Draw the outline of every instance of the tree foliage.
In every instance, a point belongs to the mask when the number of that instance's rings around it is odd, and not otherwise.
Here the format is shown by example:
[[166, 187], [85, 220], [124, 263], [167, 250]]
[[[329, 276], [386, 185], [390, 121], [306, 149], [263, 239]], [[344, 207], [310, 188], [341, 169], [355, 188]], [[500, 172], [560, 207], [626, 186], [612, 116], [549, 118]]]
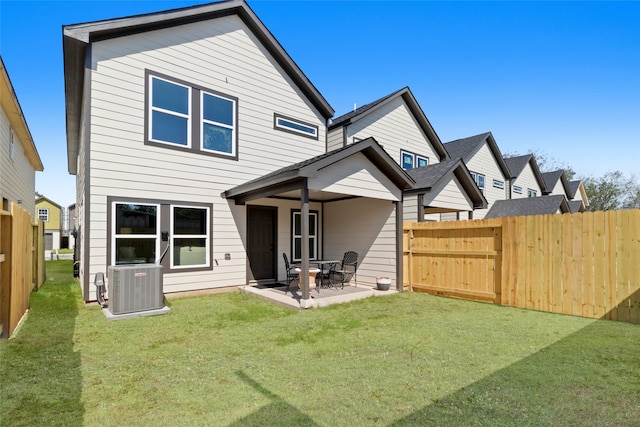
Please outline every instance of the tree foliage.
[[637, 181], [634, 175], [626, 175], [619, 171], [606, 172], [602, 177], [591, 177], [583, 178], [583, 181], [589, 202], [588, 210], [592, 211], [626, 209], [633, 209], [640, 208], [640, 185]]

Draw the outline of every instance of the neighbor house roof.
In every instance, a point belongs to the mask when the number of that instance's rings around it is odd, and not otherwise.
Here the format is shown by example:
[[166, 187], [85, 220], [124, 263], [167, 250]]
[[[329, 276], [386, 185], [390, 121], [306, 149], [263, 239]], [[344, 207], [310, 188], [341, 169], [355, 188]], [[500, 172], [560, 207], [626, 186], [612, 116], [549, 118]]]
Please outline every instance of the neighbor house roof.
[[3, 109], [8, 117], [11, 127], [17, 136], [23, 148], [26, 157], [35, 171], [43, 171], [43, 165], [28, 126], [24, 115], [3, 60], [0, 55], [0, 101]]
[[474, 208], [487, 208], [487, 203], [486, 199], [472, 178], [469, 171], [461, 159], [455, 159], [453, 160], [448, 160], [435, 164], [413, 169], [407, 170], [407, 173], [416, 183], [413, 189], [408, 192], [413, 193], [421, 193], [429, 191], [443, 181], [452, 179], [455, 176], [473, 203]]
[[496, 218], [508, 216], [520, 216], [535, 215], [554, 214], [558, 212], [567, 213], [571, 211], [564, 195], [550, 195], [546, 196], [500, 200], [495, 201], [484, 218]]
[[393, 100], [400, 97], [402, 98], [417, 121], [423, 131], [428, 138], [439, 157], [439, 160], [444, 160], [449, 158], [449, 157], [439, 137], [431, 125], [425, 114], [410, 90], [408, 86], [367, 104], [362, 106], [348, 113], [333, 119], [329, 126], [329, 130], [341, 127], [347, 126], [367, 116]]
[[61, 206], [55, 202], [48, 198], [44, 196], [39, 196], [35, 201], [35, 205], [42, 202], [47, 202], [52, 205], [59, 209], [61, 209]]
[[235, 14], [241, 18], [310, 101], [327, 120], [334, 115], [334, 110], [247, 4], [242, 0], [229, 0], [184, 8], [114, 19], [64, 26], [63, 31], [63, 45], [66, 107], [68, 167], [70, 173], [76, 173], [76, 161], [80, 131], [84, 81], [86, 47], [92, 42], [186, 24], [214, 19]]
[[582, 201], [580, 200], [569, 200], [568, 203], [569, 208], [571, 213], [581, 212], [585, 212], [585, 207]]
[[480, 148], [483, 143], [486, 142], [495, 158], [498, 165], [505, 177], [509, 179], [512, 175], [504, 159], [491, 132], [487, 132], [482, 134], [477, 135], [466, 138], [456, 140], [445, 143], [444, 146], [452, 159], [461, 158], [467, 163]]
[[569, 182], [566, 177], [563, 170], [558, 170], [554, 171], [541, 173], [547, 189], [546, 194], [551, 193], [559, 180], [561, 181], [564, 191], [565, 195], [570, 198], [571, 191], [570, 187]]
[[533, 154], [528, 154], [520, 156], [510, 157], [503, 158], [513, 178], [518, 178], [528, 163], [531, 167], [531, 168], [541, 190], [544, 194], [547, 191], [545, 183], [534, 156]]
[[223, 197], [229, 199], [235, 199], [237, 204], [258, 198], [275, 196], [288, 191], [299, 189], [303, 180], [313, 178], [318, 175], [319, 170], [360, 152], [391, 180], [399, 189], [404, 190], [412, 188], [415, 182], [383, 149], [374, 138], [371, 137], [346, 146], [285, 167], [237, 186], [223, 193]]

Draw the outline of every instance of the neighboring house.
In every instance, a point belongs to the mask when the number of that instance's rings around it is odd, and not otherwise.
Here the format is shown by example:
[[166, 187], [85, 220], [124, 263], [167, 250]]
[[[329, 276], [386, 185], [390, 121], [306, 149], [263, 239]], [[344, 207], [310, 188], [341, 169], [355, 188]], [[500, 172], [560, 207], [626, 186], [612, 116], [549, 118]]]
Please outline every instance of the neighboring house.
[[571, 198], [571, 190], [569, 182], [566, 177], [563, 170], [555, 170], [557, 171], [545, 172], [541, 174], [545, 183], [546, 189], [545, 195], [564, 195], [569, 201]]
[[468, 178], [461, 173], [465, 166], [455, 161], [439, 167], [440, 162], [446, 162], [450, 159], [441, 141], [409, 88], [406, 87], [336, 118], [330, 124], [328, 129], [328, 148], [332, 149], [349, 145], [368, 137], [374, 137], [391, 157], [418, 182], [415, 188], [405, 193], [404, 200], [404, 219], [411, 221], [438, 220], [445, 216], [455, 219], [462, 217], [468, 218], [469, 213], [480, 206], [486, 206], [486, 201]]
[[551, 195], [542, 197], [521, 198], [506, 200], [501, 200], [495, 201], [484, 218], [496, 218], [510, 216], [520, 216], [535, 215], [556, 214], [567, 213], [571, 212], [567, 201], [564, 195]]
[[570, 190], [569, 199], [570, 205], [572, 208], [572, 212], [578, 211], [583, 212], [589, 205], [588, 197], [583, 182], [580, 180], [569, 181], [569, 186]]
[[[338, 259], [349, 249], [358, 252], [358, 283], [374, 285], [376, 276], [389, 276], [402, 287], [402, 192], [415, 183], [372, 137], [327, 153], [327, 122], [335, 112], [244, 1], [227, 1], [150, 14], [63, 27], [68, 166], [77, 181], [76, 219], [79, 275], [84, 301], [95, 300], [94, 275], [115, 264], [144, 262], [164, 265], [164, 293], [244, 285], [248, 283], [285, 281], [286, 275], [282, 253], [301, 261], [305, 271], [315, 258]], [[302, 274], [303, 300], [308, 299], [307, 274]]]
[[512, 176], [510, 188], [510, 194], [508, 198], [512, 199], [542, 196], [547, 191], [543, 177], [538, 167], [537, 163], [533, 154], [526, 154], [526, 155], [504, 158], [504, 160]]
[[18, 204], [30, 213], [34, 212], [35, 204], [35, 171], [43, 171], [43, 166], [22, 110], [1, 56], [0, 57], [0, 194], [2, 198], [2, 209], [8, 210], [10, 202]]
[[45, 257], [49, 257], [52, 250], [57, 250], [61, 248], [62, 212], [61, 206], [42, 195], [35, 200], [35, 214], [36, 218], [44, 222], [45, 238]]
[[69, 243], [68, 248], [72, 249], [75, 248], [76, 228], [76, 207], [75, 203], [68, 206], [69, 229]]
[[[489, 209], [495, 201], [507, 199], [509, 194], [509, 185], [511, 178], [511, 174], [491, 132], [481, 134], [445, 143], [444, 146], [452, 159], [462, 159], [474, 180], [486, 199]], [[488, 211], [487, 209], [478, 209], [469, 214], [471, 219], [482, 219]]]

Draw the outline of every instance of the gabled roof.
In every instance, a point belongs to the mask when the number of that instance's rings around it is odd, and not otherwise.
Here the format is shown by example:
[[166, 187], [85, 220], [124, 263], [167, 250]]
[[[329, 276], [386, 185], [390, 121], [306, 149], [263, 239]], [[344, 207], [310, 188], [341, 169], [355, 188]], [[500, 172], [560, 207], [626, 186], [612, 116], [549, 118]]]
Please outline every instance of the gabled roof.
[[403, 98], [404, 101], [427, 137], [431, 143], [440, 160], [448, 159], [449, 157], [439, 137], [434, 130], [422, 109], [413, 95], [409, 87], [405, 87], [368, 104], [361, 106], [355, 110], [333, 119], [329, 126], [329, 130], [341, 127], [347, 126], [363, 118], [390, 102], [399, 97]]
[[585, 212], [585, 207], [582, 201], [580, 200], [569, 200], [568, 203], [569, 208], [571, 213], [581, 212]]
[[588, 195], [587, 197], [585, 186], [581, 180], [575, 180], [573, 181], [569, 181], [570, 193], [569, 197], [572, 201], [576, 196], [577, 192], [580, 191], [582, 200], [583, 206], [589, 206]]
[[233, 15], [239, 16], [287, 73], [305, 95], [327, 120], [334, 115], [334, 110], [255, 14], [244, 0], [229, 0], [178, 9], [120, 18], [63, 26], [63, 40], [66, 110], [68, 165], [69, 173], [76, 173], [76, 159], [79, 138], [85, 65], [85, 49], [91, 42], [166, 28]]
[[363, 140], [309, 159], [298, 163], [293, 164], [237, 186], [223, 193], [223, 197], [229, 199], [235, 199], [238, 204], [260, 197], [268, 197], [277, 195], [284, 192], [299, 188], [303, 181], [317, 176], [318, 172], [322, 169], [357, 153], [361, 153], [391, 180], [399, 189], [404, 190], [412, 188], [415, 182], [383, 149], [374, 138], [368, 138]]
[[558, 170], [554, 171], [541, 173], [546, 186], [547, 190], [545, 194], [550, 194], [553, 190], [559, 179], [561, 182], [566, 196], [570, 198], [571, 191], [569, 183], [565, 175], [563, 170]]
[[445, 143], [444, 146], [452, 159], [461, 158], [467, 163], [480, 148], [483, 143], [487, 143], [499, 167], [506, 178], [510, 179], [512, 175], [504, 159], [491, 132], [487, 132], [482, 134], [477, 135], [466, 138], [456, 140]]
[[0, 102], [4, 111], [7, 115], [11, 126], [18, 138], [23, 148], [26, 157], [35, 171], [43, 171], [43, 165], [29, 129], [21, 107], [2, 58], [0, 54]]
[[35, 201], [35, 203], [36, 207], [40, 202], [47, 202], [52, 205], [58, 208], [59, 209], [61, 209], [61, 206], [55, 202], [48, 198], [44, 196], [40, 196]]
[[571, 211], [564, 195], [551, 195], [547, 196], [500, 200], [495, 201], [484, 218], [496, 218], [508, 216], [522, 216], [533, 215], [556, 214], [559, 209], [561, 213], [567, 213]]
[[427, 192], [445, 180], [450, 180], [455, 176], [473, 203], [474, 208], [487, 208], [487, 203], [486, 199], [472, 178], [469, 171], [461, 159], [456, 159], [452, 160], [448, 160], [435, 164], [408, 170], [407, 173], [416, 183], [413, 189], [408, 191], [408, 193], [422, 193]]
[[530, 164], [531, 168], [541, 190], [544, 194], [547, 190], [546, 185], [539, 169], [537, 163], [533, 154], [526, 154], [526, 155], [511, 157], [505, 157], [504, 160], [513, 178], [518, 178], [524, 169], [527, 164]]

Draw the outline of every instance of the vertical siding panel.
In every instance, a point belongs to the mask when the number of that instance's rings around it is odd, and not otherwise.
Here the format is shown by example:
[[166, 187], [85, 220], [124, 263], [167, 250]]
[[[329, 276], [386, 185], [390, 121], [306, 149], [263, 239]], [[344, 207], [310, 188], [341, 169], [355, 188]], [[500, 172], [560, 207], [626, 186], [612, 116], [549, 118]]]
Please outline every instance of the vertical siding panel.
[[609, 306], [607, 302], [607, 291], [606, 280], [608, 263], [607, 265], [606, 252], [605, 215], [603, 211], [595, 211], [593, 215], [593, 285], [594, 317], [599, 318], [605, 318], [609, 310]]
[[573, 277], [572, 273], [573, 257], [572, 230], [571, 215], [566, 215], [562, 215], [562, 227], [563, 263], [562, 296], [562, 314], [572, 314], [572, 295]]
[[[629, 253], [631, 245], [629, 221], [629, 210], [616, 211], [616, 221], [617, 225], [616, 236], [617, 244], [616, 273], [617, 281], [616, 300], [618, 308], [618, 320], [628, 322], [630, 318], [630, 300], [629, 271], [630, 264]], [[635, 262], [639, 262], [637, 259]]]
[[563, 283], [562, 277], [563, 271], [562, 232], [562, 215], [551, 215], [551, 221], [550, 242], [549, 242], [551, 253], [551, 270], [551, 288], [550, 292], [552, 296], [552, 304], [551, 311], [557, 313], [562, 313]]
[[582, 316], [582, 286], [583, 276], [582, 272], [583, 268], [582, 249], [582, 213], [578, 213], [573, 215], [565, 214], [571, 218], [572, 218], [572, 244], [573, 248], [572, 277], [572, 314], [578, 316]]
[[634, 210], [630, 212], [629, 225], [629, 234], [631, 237], [629, 252], [629, 260], [630, 264], [629, 268], [630, 290], [631, 294], [630, 299], [630, 322], [640, 325], [640, 210]]
[[582, 247], [583, 265], [583, 287], [582, 310], [582, 316], [592, 318], [594, 317], [594, 310], [593, 289], [594, 285], [593, 278], [593, 248], [594, 244], [593, 223], [593, 213], [582, 213], [583, 223], [583, 228], [582, 235], [583, 243]]
[[616, 211], [605, 211], [607, 241], [605, 255], [606, 253], [607, 273], [608, 273], [606, 277], [607, 281], [609, 314], [608, 318], [611, 320], [618, 320], [616, 299], [617, 293], [617, 273], [616, 269], [617, 249], [617, 240], [616, 235], [617, 231], [616, 222]]

